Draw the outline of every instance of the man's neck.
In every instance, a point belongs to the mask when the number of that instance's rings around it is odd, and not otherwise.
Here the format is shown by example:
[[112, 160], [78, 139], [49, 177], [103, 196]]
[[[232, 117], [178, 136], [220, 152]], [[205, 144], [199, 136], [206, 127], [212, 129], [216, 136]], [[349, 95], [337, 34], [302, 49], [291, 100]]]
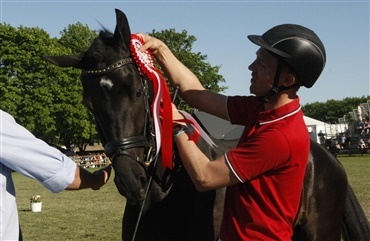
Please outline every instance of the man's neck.
[[264, 104], [265, 110], [270, 110], [278, 108], [291, 102], [295, 100], [297, 97], [296, 93], [282, 92], [275, 95], [271, 98], [269, 102]]

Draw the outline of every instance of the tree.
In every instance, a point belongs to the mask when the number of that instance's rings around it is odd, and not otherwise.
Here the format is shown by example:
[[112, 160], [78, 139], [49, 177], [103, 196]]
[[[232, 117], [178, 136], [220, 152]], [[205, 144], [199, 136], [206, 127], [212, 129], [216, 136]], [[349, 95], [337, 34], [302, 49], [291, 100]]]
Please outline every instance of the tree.
[[0, 101], [2, 109], [9, 112], [15, 117], [18, 122], [39, 137], [45, 140], [53, 136], [55, 129], [55, 125], [51, 113], [52, 101], [53, 99], [49, 91], [49, 84], [45, 82], [43, 66], [43, 62], [40, 58], [40, 52], [53, 46], [57, 43], [44, 31], [38, 28], [27, 28], [22, 26], [17, 29], [5, 24], [0, 24], [0, 31], [1, 47], [0, 54], [1, 58], [0, 79], [1, 77], [0, 91], [2, 97]]
[[5, 24], [0, 24], [0, 93], [2, 97], [0, 101], [1, 108], [14, 116], [17, 121], [39, 138], [53, 145], [65, 145], [68, 149], [73, 143], [81, 147], [94, 142], [98, 139], [93, 117], [82, 104], [82, 86], [79, 80], [80, 71], [73, 69], [62, 69], [51, 65], [40, 58], [41, 54], [50, 55], [59, 55], [85, 51], [96, 33], [78, 23], [70, 26], [62, 31], [60, 39], [50, 37], [45, 31], [38, 28], [29, 28], [21, 26], [17, 29]]
[[[211, 66], [211, 64], [207, 62], [207, 55], [203, 55], [199, 52], [196, 53], [192, 52], [192, 47], [195, 41], [196, 41], [196, 37], [192, 35], [188, 35], [186, 29], [179, 33], [174, 29], [170, 29], [166, 30], [163, 30], [159, 32], [154, 30], [149, 34], [152, 36], [162, 40], [170, 49], [178, 59], [194, 73], [198, 78], [201, 82], [205, 88], [211, 90], [215, 92], [219, 92], [223, 91], [228, 88], [219, 84], [226, 81], [218, 72], [221, 66]], [[179, 99], [176, 104], [187, 111], [191, 112], [190, 107], [186, 105], [182, 99]], [[172, 88], [172, 95], [174, 91]], [[160, 69], [158, 65], [156, 66]]]
[[60, 32], [61, 36], [59, 40], [59, 43], [63, 46], [71, 50], [71, 53], [75, 53], [74, 54], [78, 53], [85, 52], [95, 37], [97, 37], [97, 34], [95, 30], [90, 30], [88, 26], [83, 24], [79, 22], [75, 23], [77, 24], [69, 24], [67, 28], [64, 29]]

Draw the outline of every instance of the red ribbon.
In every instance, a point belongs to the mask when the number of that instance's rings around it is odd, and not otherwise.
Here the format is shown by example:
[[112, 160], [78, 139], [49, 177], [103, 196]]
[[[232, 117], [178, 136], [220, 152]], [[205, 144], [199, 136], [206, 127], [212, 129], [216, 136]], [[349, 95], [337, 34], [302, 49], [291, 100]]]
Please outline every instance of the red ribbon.
[[162, 166], [163, 168], [167, 167], [172, 170], [172, 144], [173, 142], [172, 114], [171, 97], [165, 80], [162, 74], [154, 65], [152, 55], [148, 49], [144, 54], [139, 49], [144, 43], [143, 39], [137, 35], [133, 34], [131, 35], [130, 48], [131, 52], [141, 72], [145, 74], [153, 84], [155, 95], [151, 110], [155, 123], [157, 147], [157, 156], [160, 149], [162, 154]]
[[191, 140], [196, 143], [198, 142], [200, 134], [198, 129], [196, 127], [193, 121], [188, 119], [179, 119], [177, 120], [176, 121], [176, 122], [180, 122], [187, 123], [192, 125], [194, 130], [192, 135], [190, 137], [189, 135], [189, 140]]

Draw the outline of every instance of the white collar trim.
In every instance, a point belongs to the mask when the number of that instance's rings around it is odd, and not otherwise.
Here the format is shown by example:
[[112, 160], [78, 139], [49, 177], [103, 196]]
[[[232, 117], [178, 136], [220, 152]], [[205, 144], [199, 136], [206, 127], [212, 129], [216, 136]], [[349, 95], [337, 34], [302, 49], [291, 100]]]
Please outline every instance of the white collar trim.
[[261, 122], [258, 124], [262, 125], [271, 123], [276, 122], [288, 117], [293, 115], [297, 113], [301, 110], [301, 106], [298, 106], [300, 107], [296, 110], [283, 116], [276, 119], [269, 121]]

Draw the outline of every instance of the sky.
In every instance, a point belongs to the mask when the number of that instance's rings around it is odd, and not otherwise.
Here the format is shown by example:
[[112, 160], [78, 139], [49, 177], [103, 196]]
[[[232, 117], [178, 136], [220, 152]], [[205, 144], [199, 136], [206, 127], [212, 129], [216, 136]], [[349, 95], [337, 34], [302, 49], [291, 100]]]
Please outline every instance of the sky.
[[58, 0], [0, 0], [0, 22], [9, 24], [14, 27], [24, 26], [29, 27], [38, 27], [45, 30], [53, 37], [59, 37], [60, 32], [70, 24], [80, 23], [88, 25], [90, 29], [98, 31], [102, 29], [101, 25], [113, 32], [116, 25], [115, 13], [114, 9], [120, 9], [127, 15], [132, 33], [140, 32], [148, 33], [154, 30], [159, 31], [167, 29], [174, 29], [178, 32], [184, 30], [198, 39], [193, 46], [193, 50], [207, 56], [207, 60], [212, 66], [221, 65], [220, 73], [226, 81], [223, 85], [229, 87], [223, 94], [230, 95], [249, 95], [249, 88], [251, 76], [248, 66], [254, 61], [258, 47], [250, 42], [246, 37], [250, 34], [256, 34], [261, 35], [266, 31], [276, 25], [287, 23], [301, 24], [315, 31], [325, 45], [327, 57], [325, 69], [316, 84], [311, 89], [301, 88], [299, 92], [302, 105], [315, 102], [325, 102], [332, 99], [341, 100], [347, 97], [360, 97], [370, 95], [369, 60], [370, 52], [369, 48], [370, 42], [369, 26], [370, 18], [370, 7], [369, 0], [363, 1], [299, 1], [295, 0], [285, 1], [270, 0], [235, 1], [124, 1]]

